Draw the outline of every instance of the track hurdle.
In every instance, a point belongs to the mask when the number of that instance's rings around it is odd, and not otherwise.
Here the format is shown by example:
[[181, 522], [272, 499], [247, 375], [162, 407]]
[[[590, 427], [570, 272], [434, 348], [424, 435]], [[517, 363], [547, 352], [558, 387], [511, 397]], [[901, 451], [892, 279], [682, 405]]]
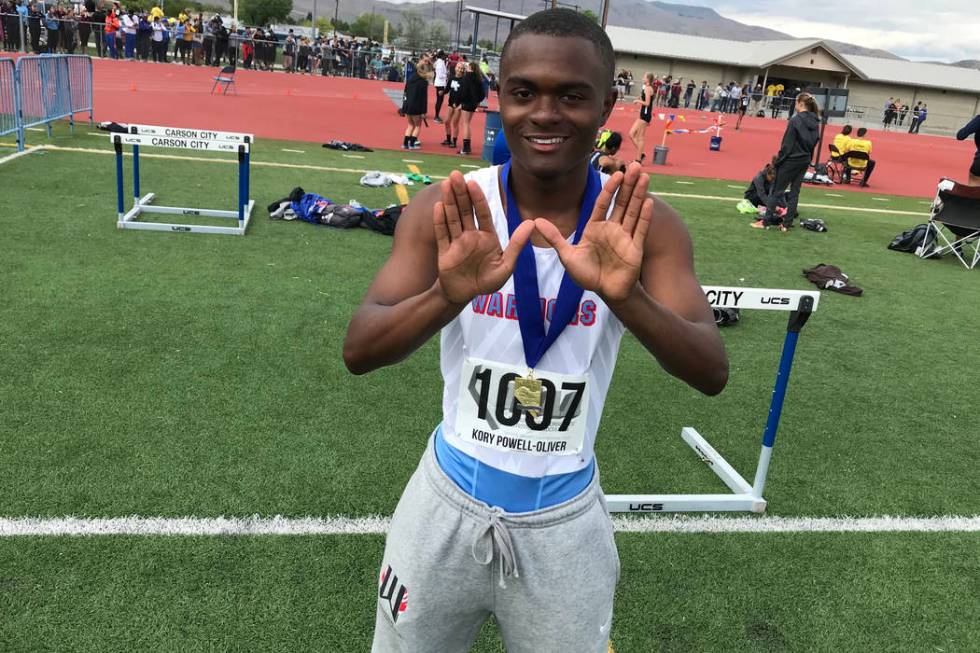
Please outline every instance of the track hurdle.
[[[114, 146], [116, 158], [118, 228], [179, 232], [218, 233], [222, 234], [245, 235], [254, 206], [254, 200], [249, 199], [249, 167], [250, 147], [255, 141], [251, 134], [143, 125], [128, 125], [129, 133], [111, 133], [110, 139]], [[216, 152], [234, 152], [238, 154], [238, 205], [236, 210], [203, 209], [152, 205], [156, 193], [148, 193], [141, 197], [139, 146], [158, 147]], [[236, 227], [146, 222], [140, 222], [136, 219], [143, 213], [187, 215], [237, 219]], [[133, 173], [133, 207], [126, 213], [124, 195], [123, 150], [124, 145], [132, 145]]]
[[769, 466], [799, 334], [819, 302], [819, 292], [772, 289], [705, 286], [704, 291], [713, 308], [759, 309], [789, 311], [788, 325], [762, 440], [762, 446], [753, 484], [749, 484], [693, 427], [683, 427], [681, 437], [724, 483], [731, 490], [731, 494], [646, 494], [606, 495], [609, 512], [764, 512], [767, 504], [763, 496]]

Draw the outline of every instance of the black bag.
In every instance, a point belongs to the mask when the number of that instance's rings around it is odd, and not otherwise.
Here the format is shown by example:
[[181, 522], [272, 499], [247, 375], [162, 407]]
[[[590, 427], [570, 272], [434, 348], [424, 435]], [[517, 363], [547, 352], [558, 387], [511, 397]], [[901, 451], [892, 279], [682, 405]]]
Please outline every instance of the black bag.
[[382, 210], [370, 212], [365, 212], [361, 221], [362, 225], [377, 232], [387, 235], [393, 235], [399, 218], [404, 206], [392, 206]]
[[717, 327], [735, 325], [740, 320], [740, 311], [736, 308], [712, 308]]
[[360, 208], [346, 205], [339, 206], [330, 204], [318, 218], [319, 222], [326, 225], [339, 228], [351, 228], [359, 226], [363, 217], [370, 213]]
[[928, 224], [922, 223], [896, 236], [886, 248], [896, 251], [911, 253], [915, 253], [920, 247], [929, 247], [935, 243], [935, 235], [933, 231], [929, 229]]
[[811, 230], [818, 232], [824, 232], [829, 231], [825, 223], [822, 219], [807, 219], [800, 222], [801, 226], [806, 229]]

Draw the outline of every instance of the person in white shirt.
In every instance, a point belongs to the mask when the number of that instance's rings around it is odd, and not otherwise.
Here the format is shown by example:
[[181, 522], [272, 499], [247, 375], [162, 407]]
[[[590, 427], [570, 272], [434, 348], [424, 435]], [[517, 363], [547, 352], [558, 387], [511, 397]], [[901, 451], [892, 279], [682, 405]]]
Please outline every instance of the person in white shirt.
[[121, 21], [122, 25], [122, 29], [125, 40], [125, 59], [133, 59], [135, 56], [135, 51], [138, 20], [131, 8], [123, 16]]
[[742, 93], [741, 87], [737, 84], [733, 84], [729, 92], [729, 100], [727, 110], [730, 113], [734, 113], [738, 110]]
[[436, 92], [436, 99], [434, 123], [443, 123], [440, 113], [447, 89], [448, 77], [448, 70], [446, 62], [446, 54], [443, 50], [439, 50], [436, 55], [434, 66], [435, 74], [434, 81], [434, 85]]
[[154, 15], [152, 25], [152, 40], [151, 44], [153, 61], [157, 63], [163, 63], [165, 58], [165, 51], [164, 32], [166, 28], [158, 15]]

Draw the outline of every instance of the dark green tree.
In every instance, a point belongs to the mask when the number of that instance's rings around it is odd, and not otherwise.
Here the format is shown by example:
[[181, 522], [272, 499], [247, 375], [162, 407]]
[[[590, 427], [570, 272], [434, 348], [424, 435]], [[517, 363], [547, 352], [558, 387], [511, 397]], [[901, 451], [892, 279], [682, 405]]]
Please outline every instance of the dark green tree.
[[[382, 41], [384, 30], [385, 17], [379, 14], [371, 13], [362, 13], [354, 22], [350, 24], [350, 34], [356, 37], [366, 37], [373, 40]], [[389, 38], [392, 38], [391, 27], [389, 30]]]
[[407, 11], [403, 13], [405, 20], [403, 33], [407, 47], [414, 50], [422, 49], [425, 45], [426, 37], [426, 25], [425, 21], [420, 14], [414, 11]]
[[259, 26], [286, 19], [292, 11], [293, 5], [292, 0], [239, 0], [239, 14], [241, 21], [245, 24]]

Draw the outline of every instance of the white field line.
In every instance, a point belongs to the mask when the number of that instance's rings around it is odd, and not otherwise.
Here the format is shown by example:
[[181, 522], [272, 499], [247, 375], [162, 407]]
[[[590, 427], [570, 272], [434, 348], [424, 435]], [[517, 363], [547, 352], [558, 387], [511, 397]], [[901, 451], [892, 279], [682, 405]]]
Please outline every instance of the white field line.
[[732, 185], [727, 185], [727, 188], [732, 189], [741, 190], [745, 187], [742, 186]]
[[45, 129], [34, 127], [29, 127], [25, 128], [26, 131], [39, 132], [43, 132], [46, 130]]
[[[355, 169], [313, 165], [256, 161], [252, 159], [249, 166], [313, 170], [320, 171], [359, 174], [370, 172], [366, 169]], [[140, 152], [140, 158], [162, 159], [169, 160], [191, 161], [205, 163], [229, 164], [238, 165], [237, 159], [223, 159], [181, 155], [157, 154]], [[114, 155], [114, 150], [68, 147], [48, 145], [39, 145], [35, 149], [108, 155]], [[443, 179], [444, 177], [430, 175], [431, 178]], [[124, 152], [124, 156], [131, 157], [131, 152]]]
[[[341, 516], [293, 518], [279, 516], [265, 517], [256, 516], [240, 518], [229, 517], [207, 518], [188, 517], [176, 518], [152, 517], [83, 518], [77, 517], [43, 518], [34, 517], [0, 518], [0, 537], [35, 536], [83, 536], [106, 535], [153, 536], [221, 536], [385, 534], [391, 518], [379, 516], [351, 518]], [[831, 518], [676, 516], [661, 516], [638, 517], [614, 516], [613, 521], [616, 532], [633, 533], [876, 533], [923, 533], [980, 532], [980, 516], [966, 517], [835, 517]]]
[[673, 183], [677, 184], [684, 185], [695, 185], [694, 182], [677, 180]]
[[292, 153], [305, 154], [305, 151], [301, 150], [291, 149], [282, 148], [282, 152]]
[[365, 157], [361, 155], [345, 154], [341, 155], [346, 158], [359, 159], [364, 159]]
[[872, 197], [871, 199], [874, 201], [889, 202], [890, 200], [886, 198]]
[[[888, 214], [895, 215], [904, 215], [920, 217], [928, 215], [926, 212], [907, 211], [899, 210], [856, 207], [809, 203], [800, 202], [797, 206], [808, 208], [816, 208], [832, 210], [855, 212]], [[662, 197], [675, 197], [689, 199], [698, 199], [715, 201], [736, 202], [741, 198], [726, 197], [683, 193], [660, 192], [655, 192], [655, 195]]]
[[842, 195], [838, 194], [829, 193], [825, 193], [826, 196], [831, 197], [836, 197], [838, 198], [843, 197]]
[[15, 152], [4, 157], [0, 158], [0, 165], [16, 159], [22, 156], [27, 155], [33, 152], [39, 148], [35, 147], [30, 147], [22, 151]]
[[402, 159], [402, 162], [411, 163], [424, 163], [424, 161], [422, 160], [408, 159]]
[[[799, 207], [856, 212], [914, 216], [921, 217], [929, 214], [922, 212], [817, 204], [800, 202]], [[354, 169], [312, 165], [269, 162], [263, 162], [252, 160], [249, 165], [260, 167], [315, 170], [320, 171], [363, 174], [370, 171], [364, 169]], [[237, 159], [215, 159], [191, 156], [177, 155], [151, 154], [140, 152], [141, 158], [152, 158], [238, 165]], [[682, 193], [656, 192], [657, 196], [728, 202], [736, 202], [741, 198]], [[68, 147], [48, 145], [39, 145], [33, 149], [113, 155], [115, 151], [102, 149]], [[461, 163], [460, 167], [479, 169], [479, 167]], [[445, 176], [429, 175], [433, 179], [445, 179]], [[129, 152], [124, 155], [130, 156]]]
[[462, 168], [475, 169], [480, 169], [481, 167], [479, 166], [467, 164], [460, 164], [461, 169]]

